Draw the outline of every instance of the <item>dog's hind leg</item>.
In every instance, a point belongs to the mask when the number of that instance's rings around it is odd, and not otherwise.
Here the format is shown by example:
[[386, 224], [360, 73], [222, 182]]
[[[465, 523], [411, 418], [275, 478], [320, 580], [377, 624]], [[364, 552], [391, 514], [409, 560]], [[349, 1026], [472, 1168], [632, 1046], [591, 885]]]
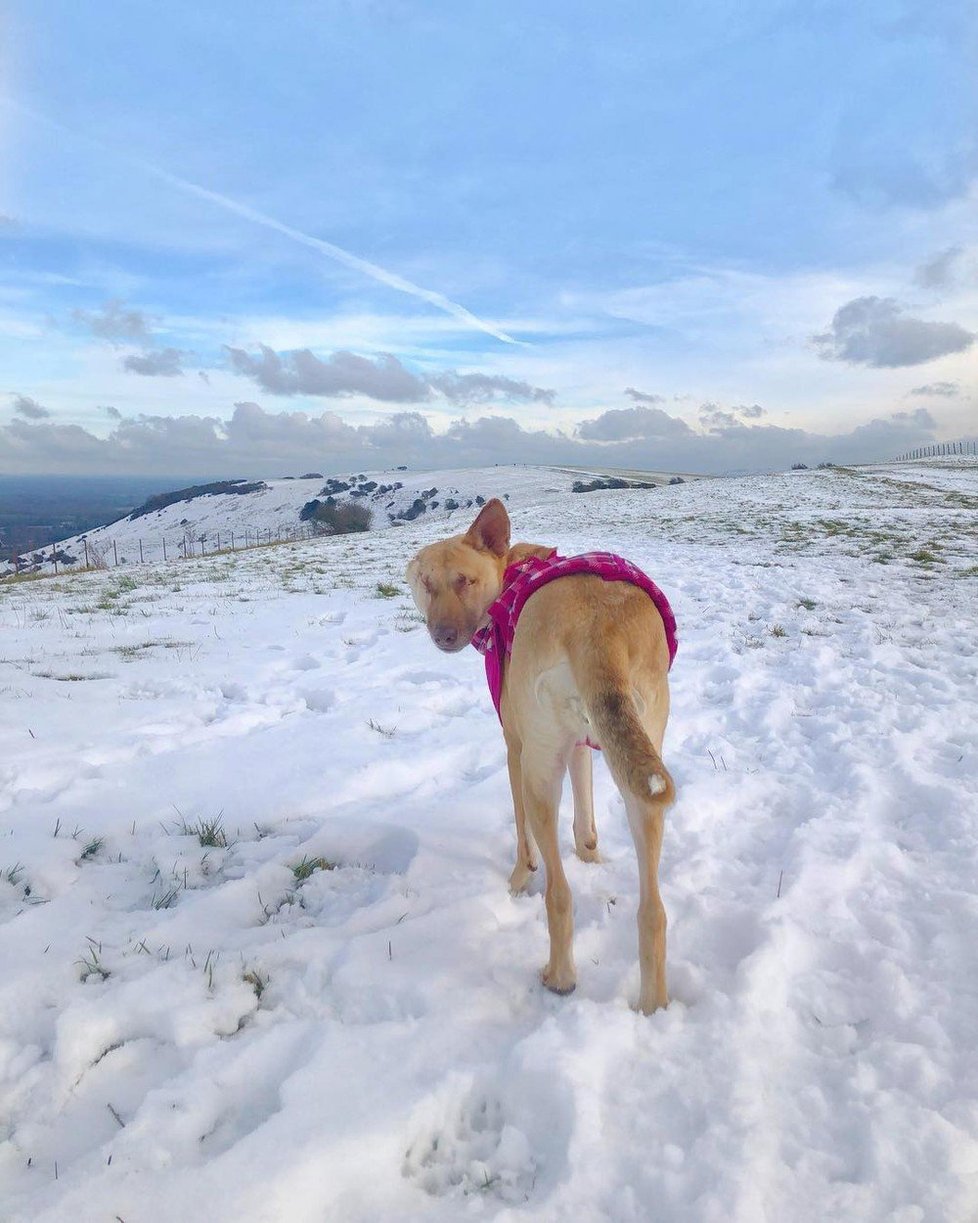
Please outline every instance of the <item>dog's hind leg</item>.
[[522, 749], [519, 740], [510, 735], [506, 735], [507, 760], [515, 818], [517, 844], [515, 865], [510, 877], [509, 890], [515, 896], [525, 891], [530, 878], [537, 868], [537, 864], [533, 850], [533, 843], [526, 826], [520, 759]]
[[562, 780], [567, 758], [556, 752], [528, 753], [525, 746], [520, 760], [525, 813], [545, 866], [546, 877], [545, 898], [550, 946], [550, 959], [541, 974], [542, 984], [557, 994], [569, 994], [576, 986], [576, 974], [573, 956], [573, 913], [571, 892], [562, 866], [559, 847], [557, 821]]
[[638, 859], [640, 894], [638, 913], [638, 929], [640, 976], [639, 1010], [646, 1014], [668, 1005], [666, 978], [666, 914], [658, 886], [658, 872], [663, 836], [665, 806], [624, 790], [623, 796]]
[[573, 826], [576, 853], [581, 860], [587, 862], [597, 862], [601, 860], [597, 848], [597, 835], [594, 817], [591, 749], [582, 743], [574, 747], [570, 757], [569, 770], [572, 788], [574, 813]]

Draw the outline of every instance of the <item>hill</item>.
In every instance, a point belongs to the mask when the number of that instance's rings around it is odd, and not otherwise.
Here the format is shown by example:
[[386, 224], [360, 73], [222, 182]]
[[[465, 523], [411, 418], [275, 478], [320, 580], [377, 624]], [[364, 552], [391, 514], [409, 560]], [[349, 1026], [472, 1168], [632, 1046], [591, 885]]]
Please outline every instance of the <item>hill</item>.
[[513, 510], [529, 504], [548, 504], [561, 501], [581, 479], [580, 473], [546, 468], [499, 466], [475, 469], [410, 472], [400, 469], [327, 478], [319, 474], [280, 480], [226, 480], [154, 494], [119, 521], [62, 539], [53, 548], [25, 554], [18, 564], [4, 563], [0, 573], [53, 571], [56, 552], [59, 568], [84, 567], [86, 560], [110, 566], [184, 557], [265, 540], [277, 540], [313, 534], [304, 510], [329, 498], [340, 504], [356, 503], [370, 511], [372, 529], [400, 526], [420, 518], [454, 524], [489, 497], [500, 496]]

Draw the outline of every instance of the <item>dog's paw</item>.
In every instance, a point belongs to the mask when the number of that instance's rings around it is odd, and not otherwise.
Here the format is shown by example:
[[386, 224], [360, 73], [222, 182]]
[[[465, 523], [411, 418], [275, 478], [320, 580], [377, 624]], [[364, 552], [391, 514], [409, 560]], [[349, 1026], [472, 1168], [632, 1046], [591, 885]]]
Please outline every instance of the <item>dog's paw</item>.
[[664, 989], [660, 992], [653, 989], [641, 993], [637, 1003], [633, 1005], [632, 1009], [641, 1014], [648, 1016], [653, 1014], [658, 1010], [668, 1008], [669, 1000], [668, 994]]
[[574, 992], [576, 988], [576, 980], [573, 970], [564, 970], [560, 972], [556, 971], [548, 964], [540, 973], [541, 982], [550, 991], [560, 996], [566, 996]]
[[578, 858], [582, 861], [588, 863], [599, 863], [603, 860], [598, 850], [596, 841], [589, 845], [585, 842], [578, 842], [575, 847]]
[[536, 864], [527, 864], [519, 861], [512, 871], [509, 882], [509, 890], [512, 895], [517, 896], [525, 893], [536, 869]]

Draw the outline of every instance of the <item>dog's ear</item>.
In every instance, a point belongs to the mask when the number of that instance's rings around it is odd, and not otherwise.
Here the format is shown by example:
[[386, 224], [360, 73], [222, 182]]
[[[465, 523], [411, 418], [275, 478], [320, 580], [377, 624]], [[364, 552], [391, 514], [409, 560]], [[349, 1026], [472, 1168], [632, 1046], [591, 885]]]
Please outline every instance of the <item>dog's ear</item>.
[[488, 551], [499, 557], [505, 556], [509, 548], [510, 536], [510, 521], [503, 503], [496, 497], [486, 503], [466, 534], [466, 540], [473, 546], [481, 550]]

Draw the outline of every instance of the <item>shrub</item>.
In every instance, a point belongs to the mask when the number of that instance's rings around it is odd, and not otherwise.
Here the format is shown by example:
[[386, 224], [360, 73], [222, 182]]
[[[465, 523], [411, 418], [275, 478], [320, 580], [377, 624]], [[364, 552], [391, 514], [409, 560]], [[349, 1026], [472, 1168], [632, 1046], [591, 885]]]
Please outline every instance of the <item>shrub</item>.
[[337, 503], [333, 498], [328, 498], [325, 502], [319, 503], [316, 509], [304, 520], [311, 522], [317, 533], [332, 535], [367, 531], [371, 528], [372, 512], [367, 506], [354, 502]]
[[188, 501], [200, 496], [210, 496], [232, 494], [242, 495], [261, 490], [267, 487], [264, 481], [248, 482], [241, 480], [228, 480], [193, 486], [153, 496], [130, 513], [129, 520], [133, 520], [179, 502]]

